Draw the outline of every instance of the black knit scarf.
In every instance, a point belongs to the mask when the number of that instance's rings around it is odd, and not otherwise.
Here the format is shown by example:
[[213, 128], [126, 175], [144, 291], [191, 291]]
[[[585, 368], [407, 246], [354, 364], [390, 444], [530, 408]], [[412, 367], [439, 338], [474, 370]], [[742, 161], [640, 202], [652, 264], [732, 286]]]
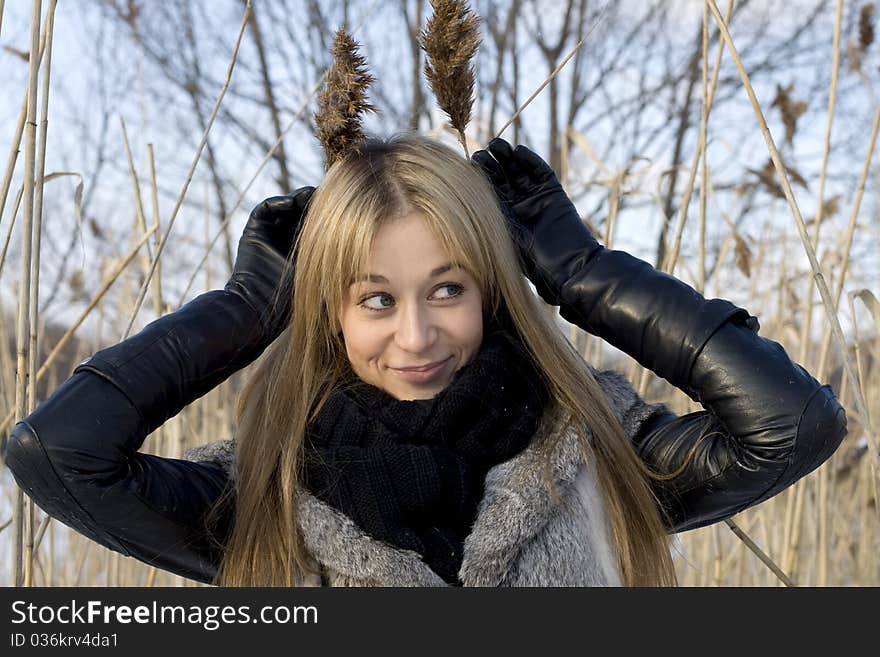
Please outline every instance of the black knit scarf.
[[503, 324], [489, 323], [476, 357], [455, 373], [450, 384], [431, 400], [397, 400], [385, 391], [352, 376], [336, 387], [316, 419], [309, 425], [304, 450], [303, 484], [317, 497], [344, 513], [371, 536], [403, 549], [415, 550], [446, 583], [461, 585], [457, 575], [461, 565], [464, 539], [470, 531], [482, 496], [485, 476], [490, 467], [514, 457], [530, 443], [548, 400], [548, 391], [523, 346]]

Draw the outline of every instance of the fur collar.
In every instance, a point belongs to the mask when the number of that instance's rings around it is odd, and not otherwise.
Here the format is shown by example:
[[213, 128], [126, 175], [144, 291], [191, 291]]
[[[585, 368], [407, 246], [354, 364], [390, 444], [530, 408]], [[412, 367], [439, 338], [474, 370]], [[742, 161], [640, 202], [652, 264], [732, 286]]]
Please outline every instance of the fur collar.
[[[502, 582], [523, 547], [543, 529], [557, 506], [543, 482], [543, 460], [538, 450], [539, 442], [561, 430], [560, 417], [543, 424], [528, 447], [512, 458], [491, 468], [486, 475], [485, 489], [471, 533], [466, 538], [460, 576], [464, 586], [497, 586]], [[306, 548], [318, 562], [338, 573], [342, 578], [362, 586], [448, 586], [445, 582], [424, 563], [417, 552], [400, 549], [370, 537], [346, 516], [314, 496], [304, 488], [300, 488], [297, 503], [300, 524]], [[552, 476], [562, 503], [580, 471], [585, 467], [575, 432], [567, 431], [552, 454]], [[625, 431], [632, 433], [639, 422], [630, 411], [638, 398], [623, 376], [612, 370], [592, 372], [606, 393]], [[188, 450], [184, 456], [186, 460], [215, 462], [234, 476], [234, 441], [216, 442]]]

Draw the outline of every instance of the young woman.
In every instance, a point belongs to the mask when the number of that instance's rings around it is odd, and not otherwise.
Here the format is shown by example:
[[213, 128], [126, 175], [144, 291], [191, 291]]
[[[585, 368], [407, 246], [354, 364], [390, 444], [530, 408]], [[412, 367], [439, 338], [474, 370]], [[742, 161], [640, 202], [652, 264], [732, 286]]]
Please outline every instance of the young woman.
[[[668, 585], [676, 582], [666, 535], [719, 521], [773, 496], [827, 460], [846, 434], [846, 415], [831, 391], [789, 358], [779, 343], [758, 336], [758, 320], [725, 299], [706, 299], [687, 285], [622, 251], [605, 249], [589, 234], [549, 166], [530, 150], [495, 140], [469, 162], [447, 147], [424, 137], [404, 135], [386, 141], [370, 140], [330, 168], [320, 187], [264, 201], [248, 219], [230, 282], [146, 326], [140, 333], [91, 357], [13, 431], [5, 457], [19, 484], [44, 510], [104, 546], [193, 579], [225, 585]], [[208, 444], [177, 460], [140, 453], [145, 437], [182, 409], [267, 350], [240, 399], [235, 440]], [[544, 300], [559, 307], [563, 318], [614, 344], [706, 408], [678, 418], [665, 405], [644, 403], [620, 373], [593, 369], [569, 343], [529, 288], [523, 270]]]

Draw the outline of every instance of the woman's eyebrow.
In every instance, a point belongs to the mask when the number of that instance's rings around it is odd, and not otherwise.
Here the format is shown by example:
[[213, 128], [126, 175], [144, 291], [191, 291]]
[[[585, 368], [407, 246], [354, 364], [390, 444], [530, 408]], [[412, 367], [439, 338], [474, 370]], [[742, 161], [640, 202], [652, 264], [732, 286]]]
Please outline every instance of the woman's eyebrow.
[[[429, 277], [434, 277], [446, 272], [454, 268], [460, 268], [461, 264], [449, 262], [434, 269], [430, 272]], [[388, 283], [388, 279], [381, 275], [370, 273], [355, 280], [362, 281], [368, 280], [372, 282], [379, 282]]]

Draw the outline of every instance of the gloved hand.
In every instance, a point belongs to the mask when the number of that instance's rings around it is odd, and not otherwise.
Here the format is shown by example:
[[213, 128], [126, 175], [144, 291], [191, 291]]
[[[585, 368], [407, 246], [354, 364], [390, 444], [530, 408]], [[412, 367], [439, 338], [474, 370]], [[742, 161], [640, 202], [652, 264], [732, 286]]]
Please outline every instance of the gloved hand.
[[253, 209], [239, 242], [237, 254], [232, 274], [224, 289], [240, 296], [259, 314], [266, 344], [270, 343], [282, 332], [289, 322], [291, 290], [293, 268], [289, 268], [287, 280], [282, 280], [285, 265], [302, 224], [303, 215], [315, 187], [307, 186], [295, 190], [292, 194], [267, 198]]
[[575, 271], [580, 270], [603, 246], [599, 244], [582, 221], [575, 207], [565, 192], [551, 167], [535, 153], [521, 144], [512, 149], [510, 143], [496, 137], [488, 145], [488, 151], [478, 150], [472, 156], [473, 161], [479, 165], [492, 182], [508, 222], [508, 228], [520, 252], [524, 272], [534, 285], [540, 296], [551, 305], [562, 305], [561, 292], [563, 285]]
[[73, 372], [90, 371], [113, 383], [135, 406], [142, 421], [141, 432], [130, 438], [137, 442], [185, 407], [255, 360], [283, 330], [289, 320], [291, 294], [282, 290], [277, 307], [273, 303], [273, 298], [282, 281], [286, 261], [300, 227], [303, 211], [314, 188], [305, 187], [291, 195], [269, 198], [253, 209], [242, 235], [233, 272], [224, 289], [205, 292], [173, 312], [156, 319], [135, 335], [99, 351], [81, 363]]
[[552, 170], [538, 155], [521, 145], [513, 149], [506, 141], [495, 138], [488, 144], [488, 151], [476, 151], [472, 158], [488, 175], [506, 215], [509, 229], [522, 257], [524, 271], [545, 301], [559, 307], [563, 318], [628, 354], [643, 365], [685, 392], [696, 401], [701, 393], [692, 387], [691, 376], [696, 358], [715, 331], [728, 320], [734, 319], [756, 332], [760, 325], [747, 311], [724, 299], [707, 299], [687, 284], [624, 251], [608, 249], [597, 242], [583, 223]]

